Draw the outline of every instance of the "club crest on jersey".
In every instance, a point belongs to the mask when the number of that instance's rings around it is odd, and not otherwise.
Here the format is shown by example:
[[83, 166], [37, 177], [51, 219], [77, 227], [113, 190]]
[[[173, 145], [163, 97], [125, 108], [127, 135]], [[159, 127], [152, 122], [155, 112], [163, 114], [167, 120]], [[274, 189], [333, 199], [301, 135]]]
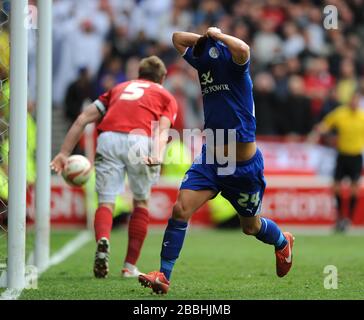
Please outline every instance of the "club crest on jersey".
[[216, 47], [212, 47], [209, 51], [209, 54], [211, 58], [217, 59], [219, 56], [219, 52], [217, 48]]
[[211, 75], [211, 71], [208, 71], [208, 72], [201, 75], [201, 84], [205, 86], [205, 85], [213, 83], [214, 80], [213, 79]]

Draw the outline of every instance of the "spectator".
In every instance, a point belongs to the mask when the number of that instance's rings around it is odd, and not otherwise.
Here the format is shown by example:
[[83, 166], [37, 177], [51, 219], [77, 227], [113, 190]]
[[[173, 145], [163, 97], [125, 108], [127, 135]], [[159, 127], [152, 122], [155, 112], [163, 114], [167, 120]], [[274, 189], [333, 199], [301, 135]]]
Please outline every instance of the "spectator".
[[310, 52], [319, 55], [323, 54], [325, 51], [325, 39], [324, 30], [322, 27], [322, 13], [320, 9], [316, 7], [312, 7], [309, 11], [309, 22], [307, 26], [305, 26], [307, 38], [307, 46]]
[[206, 23], [210, 25], [216, 25], [219, 20], [223, 15], [224, 17], [225, 12], [221, 4], [216, 0], [202, 0], [195, 14], [194, 21], [195, 24], [198, 25], [204, 23]]
[[254, 38], [254, 56], [258, 63], [266, 66], [266, 65], [280, 57], [282, 49], [283, 43], [281, 39], [275, 31], [275, 25], [273, 21], [269, 20], [265, 21], [261, 21], [260, 27], [261, 29]]
[[359, 107], [364, 109], [364, 77], [362, 78], [361, 79], [359, 83]]
[[66, 117], [70, 122], [74, 122], [77, 118], [80, 113], [81, 113], [84, 102], [88, 100], [92, 99], [92, 85], [90, 75], [87, 68], [81, 68], [79, 72], [79, 76], [68, 88], [66, 93], [65, 104], [65, 113]]
[[271, 66], [271, 71], [275, 81], [275, 92], [279, 100], [283, 100], [288, 94], [288, 69], [287, 64], [282, 62], [283, 61], [278, 61]]
[[255, 77], [254, 84], [255, 112], [257, 120], [257, 131], [256, 131], [258, 135], [268, 135], [277, 134], [276, 129], [276, 121], [277, 116], [281, 116], [277, 112], [276, 108], [277, 106], [277, 99], [275, 93], [275, 85], [273, 77], [268, 73], [264, 72], [259, 74]]
[[355, 73], [355, 69], [353, 61], [349, 59], [345, 59], [341, 62], [340, 69], [340, 77], [337, 84], [337, 91], [338, 99], [340, 104], [346, 104], [350, 101], [353, 94], [356, 90], [357, 86], [357, 79]]
[[292, 22], [289, 22], [284, 25], [284, 33], [286, 40], [284, 41], [283, 50], [283, 54], [286, 58], [295, 57], [299, 55], [305, 48], [305, 43], [304, 39], [302, 35], [299, 31], [296, 25]]
[[289, 94], [287, 98], [281, 106], [280, 113], [284, 115], [284, 118], [280, 125], [282, 131], [279, 133], [286, 135], [306, 135], [311, 131], [312, 127], [312, 119], [311, 112], [310, 101], [305, 95], [305, 86], [303, 78], [299, 76], [291, 76], [289, 79]]
[[54, 84], [54, 99], [56, 104], [61, 104], [63, 100], [66, 90], [70, 83], [76, 79], [78, 70], [83, 67], [87, 67], [92, 77], [95, 76], [102, 62], [102, 56], [104, 43], [106, 35], [110, 27], [110, 21], [108, 15], [104, 12], [99, 10], [97, 6], [99, 2], [95, 0], [86, 2], [83, 0], [76, 2], [68, 8], [68, 13], [69, 19], [57, 26], [54, 31], [61, 44], [58, 71], [55, 75]]
[[101, 68], [99, 74], [97, 83], [96, 96], [99, 96], [113, 87], [117, 84], [126, 81], [126, 77], [122, 69], [122, 62], [120, 58], [114, 56], [107, 60]]
[[329, 91], [334, 85], [334, 80], [333, 76], [329, 72], [329, 68], [327, 60], [322, 57], [314, 58], [309, 61], [304, 79], [305, 85], [305, 91], [309, 97], [312, 101], [311, 107], [313, 116], [317, 117], [321, 110], [322, 104], [327, 97]]
[[340, 105], [339, 100], [338, 102], [337, 92], [336, 88], [332, 88], [329, 93], [328, 97], [327, 98], [324, 102], [320, 113], [319, 120], [320, 121], [322, 121], [325, 116], [336, 108]]

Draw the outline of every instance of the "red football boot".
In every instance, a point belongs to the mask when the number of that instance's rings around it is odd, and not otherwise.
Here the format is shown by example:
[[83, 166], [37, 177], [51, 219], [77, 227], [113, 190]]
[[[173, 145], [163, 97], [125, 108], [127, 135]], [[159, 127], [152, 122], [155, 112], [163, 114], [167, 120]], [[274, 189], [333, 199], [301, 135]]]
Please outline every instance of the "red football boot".
[[290, 271], [292, 264], [292, 257], [293, 259], [292, 251], [294, 240], [295, 239], [292, 234], [288, 232], [283, 233], [288, 242], [286, 246], [283, 249], [275, 251], [276, 259], [276, 272], [278, 276], [279, 277], [283, 277]]
[[138, 279], [142, 286], [151, 288], [155, 293], [160, 294], [167, 294], [169, 287], [170, 282], [168, 280], [165, 276], [164, 273], [158, 271], [154, 271], [147, 274], [143, 274], [139, 275]]

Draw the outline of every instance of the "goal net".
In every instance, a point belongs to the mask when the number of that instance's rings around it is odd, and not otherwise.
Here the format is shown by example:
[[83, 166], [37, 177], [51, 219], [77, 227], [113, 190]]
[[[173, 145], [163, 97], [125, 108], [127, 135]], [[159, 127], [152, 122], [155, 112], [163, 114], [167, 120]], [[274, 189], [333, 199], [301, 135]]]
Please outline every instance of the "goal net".
[[8, 157], [9, 145], [8, 141], [9, 103], [9, 34], [9, 14], [7, 10], [10, 1], [0, 1], [0, 276], [6, 268], [7, 244], [7, 214], [8, 192]]

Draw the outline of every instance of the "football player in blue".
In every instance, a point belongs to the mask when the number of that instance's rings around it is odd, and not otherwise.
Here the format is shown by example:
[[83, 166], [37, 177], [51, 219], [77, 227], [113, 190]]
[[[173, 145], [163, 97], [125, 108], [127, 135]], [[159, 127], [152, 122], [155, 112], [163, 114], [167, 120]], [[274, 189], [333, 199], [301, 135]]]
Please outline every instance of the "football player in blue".
[[294, 238], [290, 232], [282, 233], [276, 223], [269, 219], [260, 216], [263, 196], [266, 185], [263, 173], [264, 165], [262, 154], [257, 147], [255, 139], [256, 123], [252, 90], [252, 81], [249, 73], [250, 57], [250, 48], [244, 41], [223, 33], [218, 28], [210, 27], [204, 36], [186, 32], [176, 32], [173, 36], [173, 43], [176, 49], [191, 66], [197, 70], [199, 76], [203, 98], [205, 125], [206, 132], [214, 135], [214, 139], [210, 139], [208, 134], [200, 156], [196, 159], [183, 180], [177, 200], [164, 235], [161, 253], [161, 269], [139, 277], [139, 282], [157, 293], [167, 293], [172, 270], [182, 248], [189, 220], [194, 212], [220, 192], [235, 208], [240, 218], [242, 230], [245, 234], [250, 235], [267, 244], [274, 246], [276, 258], [276, 272], [279, 277], [286, 276], [292, 265], [292, 250]]

